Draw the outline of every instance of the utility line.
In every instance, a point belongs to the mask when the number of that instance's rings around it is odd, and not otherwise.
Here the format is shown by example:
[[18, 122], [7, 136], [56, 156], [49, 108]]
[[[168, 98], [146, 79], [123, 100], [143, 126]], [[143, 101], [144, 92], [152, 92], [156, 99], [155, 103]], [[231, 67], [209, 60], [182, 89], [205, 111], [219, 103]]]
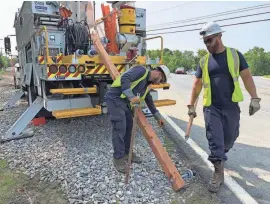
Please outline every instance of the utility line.
[[194, 1], [193, 2], [189, 2], [179, 5], [175, 5], [171, 7], [159, 10], [153, 12], [148, 14], [149, 15], [159, 12], [161, 12], [167, 10], [173, 9], [188, 5], [193, 3], [197, 3]]
[[[214, 21], [217, 22], [229, 20], [241, 18], [253, 16], [262, 15], [270, 13], [270, 12], [261, 12], [263, 13], [258, 13], [246, 15], [239, 16], [228, 18], [227, 18], [216, 20]], [[177, 28], [184, 27], [192, 26], [197, 25], [201, 25], [206, 23], [208, 22], [198, 22], [200, 23], [196, 23], [185, 25], [179, 26], [175, 26], [162, 28], [149, 30], [147, 32], [162, 30]]]
[[[240, 25], [254, 23], [259, 22], [270, 21], [270, 19], [262, 19], [260, 20], [251, 21], [236, 23], [232, 24], [222, 25], [219, 27], [227, 27], [231, 26]], [[166, 32], [161, 33], [147, 34], [148, 35], [159, 35], [166, 34], [179, 33], [184, 32], [197, 31], [202, 29], [199, 28], [197, 29], [182, 30], [178, 31]]]
[[200, 16], [192, 18], [181, 20], [174, 21], [158, 24], [147, 26], [150, 27], [159, 27], [163, 25], [167, 25], [179, 23], [183, 23], [195, 21], [204, 19], [216, 17], [221, 16], [228, 15], [241, 12], [254, 10], [259, 9], [266, 8], [270, 7], [270, 4], [263, 4], [261, 5], [256, 6], [241, 8], [242, 9], [238, 9], [222, 12], [213, 14], [202, 16]]

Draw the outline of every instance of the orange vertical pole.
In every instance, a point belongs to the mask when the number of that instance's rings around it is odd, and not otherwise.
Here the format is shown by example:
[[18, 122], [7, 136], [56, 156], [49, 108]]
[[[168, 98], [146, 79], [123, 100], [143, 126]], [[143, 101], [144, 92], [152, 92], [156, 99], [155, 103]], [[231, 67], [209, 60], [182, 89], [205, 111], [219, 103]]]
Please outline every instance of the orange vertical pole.
[[110, 14], [110, 9], [109, 5], [107, 5], [101, 4], [102, 11], [103, 17], [107, 17], [105, 18], [104, 19], [104, 28], [106, 37], [109, 41], [109, 43], [107, 45], [107, 51], [110, 53], [118, 54], [119, 52], [119, 50], [116, 41], [117, 28], [116, 27], [116, 11], [115, 7], [113, 10], [113, 14]]

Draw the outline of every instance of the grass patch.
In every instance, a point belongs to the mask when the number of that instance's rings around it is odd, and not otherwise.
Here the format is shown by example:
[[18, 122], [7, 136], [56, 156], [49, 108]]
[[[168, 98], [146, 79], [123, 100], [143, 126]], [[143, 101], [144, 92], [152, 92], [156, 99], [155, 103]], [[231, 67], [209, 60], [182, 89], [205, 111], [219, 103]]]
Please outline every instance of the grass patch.
[[6, 160], [0, 159], [0, 169], [3, 169], [7, 167], [7, 163]]
[[21, 173], [15, 172], [7, 168], [8, 166], [6, 160], [0, 160], [0, 204], [12, 203], [17, 204], [27, 204], [31, 203], [48, 204], [55, 204], [53, 203], [61, 204], [65, 204], [69, 202], [64, 198], [63, 193], [58, 183], [51, 183], [41, 182], [38, 174], [33, 178], [31, 179], [25, 175]]
[[12, 196], [12, 195], [16, 193], [15, 191], [17, 183], [18, 184], [20, 184], [21, 183], [17, 181], [20, 181], [19, 175], [17, 174], [12, 173], [11, 170], [7, 169], [8, 165], [6, 160], [0, 159], [0, 198], [0, 204], [2, 204], [7, 203]]
[[17, 182], [18, 177], [10, 172], [1, 170], [3, 171], [0, 172], [0, 193], [1, 191], [0, 198], [0, 204], [2, 204], [7, 203], [12, 196], [12, 195], [16, 193], [15, 190], [16, 188], [16, 184], [18, 184], [18, 180]]
[[2, 80], [2, 75], [4, 74], [4, 70], [0, 69], [0, 80]]
[[264, 75], [265, 78], [270, 78], [270, 75]]

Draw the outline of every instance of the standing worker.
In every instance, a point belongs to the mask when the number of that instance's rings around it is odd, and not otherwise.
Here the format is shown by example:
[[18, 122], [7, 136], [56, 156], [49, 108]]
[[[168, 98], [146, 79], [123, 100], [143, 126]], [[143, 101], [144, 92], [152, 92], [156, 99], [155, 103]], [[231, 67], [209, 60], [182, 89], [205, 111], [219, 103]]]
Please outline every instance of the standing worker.
[[203, 101], [203, 109], [205, 122], [206, 134], [210, 151], [211, 153], [207, 159], [213, 163], [215, 170], [213, 176], [210, 181], [207, 189], [212, 192], [218, 192], [220, 186], [224, 181], [224, 163], [227, 159], [226, 153], [233, 147], [235, 141], [239, 135], [240, 109], [238, 102], [244, 101], [238, 78], [240, 74], [246, 89], [249, 93], [251, 97], [251, 101], [249, 107], [249, 115], [252, 115], [260, 109], [260, 105], [259, 103], [261, 99], [257, 97], [256, 88], [252, 76], [248, 68], [248, 65], [245, 59], [241, 53], [235, 49], [224, 46], [221, 38], [223, 32], [218, 24], [210, 22], [203, 27], [200, 33], [209, 53], [201, 59], [196, 72], [192, 90], [191, 99], [188, 108], [188, 115], [191, 116], [196, 117], [196, 112], [194, 106], [194, 104], [201, 91], [202, 87], [204, 87]]
[[[156, 108], [151, 95], [149, 92], [151, 90], [147, 87], [151, 84], [155, 84], [166, 83], [170, 73], [169, 69], [166, 66], [162, 65], [150, 71], [144, 67], [139, 65], [130, 69], [123, 74], [114, 81], [110, 88], [105, 95], [105, 98], [112, 125], [112, 141], [114, 153], [113, 154], [113, 162], [116, 169], [121, 173], [125, 173], [125, 167], [128, 160], [128, 156], [130, 145], [131, 135], [133, 123], [133, 117], [131, 109], [133, 105], [140, 104], [140, 102], [145, 101], [149, 109], [155, 118], [158, 122], [160, 126], [163, 126], [164, 122], [159, 112]], [[131, 161], [137, 163], [141, 163], [141, 159], [133, 152]], [[140, 94], [140, 98], [136, 95]]]

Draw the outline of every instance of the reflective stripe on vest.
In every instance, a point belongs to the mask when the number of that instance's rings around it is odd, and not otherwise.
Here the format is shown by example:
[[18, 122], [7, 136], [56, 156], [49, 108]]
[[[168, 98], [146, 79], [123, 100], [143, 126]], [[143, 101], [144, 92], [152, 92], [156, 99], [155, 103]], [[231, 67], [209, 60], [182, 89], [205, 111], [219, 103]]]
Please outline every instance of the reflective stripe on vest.
[[[239, 102], [243, 101], [243, 96], [238, 79], [239, 75], [239, 67], [240, 63], [238, 54], [236, 50], [232, 48], [227, 47], [226, 50], [228, 68], [233, 80], [234, 84], [234, 91], [232, 95], [232, 101], [235, 102]], [[202, 69], [202, 79], [204, 90], [203, 98], [203, 102], [204, 106], [210, 106], [212, 102], [211, 91], [210, 79], [208, 69], [208, 63], [210, 55], [209, 52], [207, 55], [203, 57], [200, 61], [200, 65]]]
[[[144, 75], [142, 77], [135, 81], [131, 83], [131, 90], [135, 87], [143, 80], [146, 78], [149, 72], [150, 71], [146, 69], [146, 71]], [[114, 81], [111, 86], [112, 87], [120, 87], [121, 85], [121, 76], [118, 76]], [[144, 100], [146, 96], [146, 95], [149, 91], [150, 90], [147, 86], [147, 88], [144, 95], [139, 98], [142, 100]], [[122, 93], [120, 97], [123, 98], [127, 98], [125, 97], [127, 96]]]

